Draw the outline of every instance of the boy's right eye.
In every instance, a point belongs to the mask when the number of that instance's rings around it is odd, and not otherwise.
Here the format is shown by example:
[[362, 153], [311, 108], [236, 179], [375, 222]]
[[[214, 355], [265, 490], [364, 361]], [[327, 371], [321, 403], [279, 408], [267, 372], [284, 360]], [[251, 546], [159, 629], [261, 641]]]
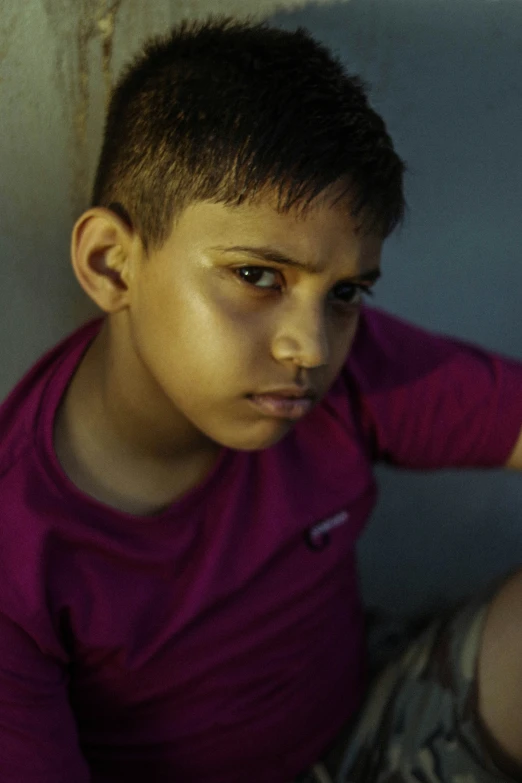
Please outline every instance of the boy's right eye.
[[277, 270], [265, 267], [251, 266], [244, 266], [234, 269], [237, 276], [246, 283], [260, 289], [275, 290], [281, 290], [283, 283], [281, 273]]

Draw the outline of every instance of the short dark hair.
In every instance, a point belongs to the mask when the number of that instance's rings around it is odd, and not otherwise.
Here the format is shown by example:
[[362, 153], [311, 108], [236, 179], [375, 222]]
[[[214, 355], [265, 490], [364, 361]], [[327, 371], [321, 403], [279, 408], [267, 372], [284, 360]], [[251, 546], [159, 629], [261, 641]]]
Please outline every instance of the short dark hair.
[[365, 231], [387, 237], [403, 217], [405, 206], [403, 187], [404, 164], [395, 151], [382, 119], [369, 105], [361, 79], [347, 75], [340, 61], [302, 27], [290, 33], [263, 23], [244, 22], [228, 18], [212, 18], [204, 22], [185, 22], [173, 29], [168, 37], [153, 39], [124, 72], [113, 91], [93, 193], [93, 205], [111, 207], [127, 213], [146, 246], [160, 246], [169, 235], [175, 215], [193, 201], [208, 200], [238, 205], [275, 192], [278, 209], [304, 208], [327, 187], [338, 182], [346, 184], [345, 193], [352, 197], [352, 210]]

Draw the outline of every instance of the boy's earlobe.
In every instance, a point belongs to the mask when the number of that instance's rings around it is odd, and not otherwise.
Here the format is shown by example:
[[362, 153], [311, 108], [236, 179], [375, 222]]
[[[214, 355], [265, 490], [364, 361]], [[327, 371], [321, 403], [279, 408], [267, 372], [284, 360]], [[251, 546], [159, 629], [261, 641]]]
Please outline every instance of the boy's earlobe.
[[126, 308], [129, 302], [129, 282], [134, 244], [134, 237], [132, 229], [112, 211], [102, 208], [94, 208], [89, 210], [80, 217], [73, 229], [71, 251], [72, 263], [77, 279], [90, 298], [106, 313], [115, 313]]

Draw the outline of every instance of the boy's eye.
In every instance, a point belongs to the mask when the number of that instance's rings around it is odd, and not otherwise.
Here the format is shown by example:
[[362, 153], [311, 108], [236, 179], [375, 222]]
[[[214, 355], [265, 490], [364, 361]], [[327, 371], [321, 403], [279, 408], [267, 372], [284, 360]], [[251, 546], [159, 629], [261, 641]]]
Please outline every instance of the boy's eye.
[[248, 266], [244, 266], [235, 270], [236, 274], [245, 282], [258, 288], [267, 289], [274, 289], [278, 290], [282, 287], [281, 274], [276, 270], [264, 267]]
[[347, 282], [344, 282], [337, 285], [332, 291], [332, 297], [343, 304], [352, 305], [356, 305], [360, 304], [364, 295], [372, 295], [373, 293], [371, 289], [367, 286], [359, 285]]

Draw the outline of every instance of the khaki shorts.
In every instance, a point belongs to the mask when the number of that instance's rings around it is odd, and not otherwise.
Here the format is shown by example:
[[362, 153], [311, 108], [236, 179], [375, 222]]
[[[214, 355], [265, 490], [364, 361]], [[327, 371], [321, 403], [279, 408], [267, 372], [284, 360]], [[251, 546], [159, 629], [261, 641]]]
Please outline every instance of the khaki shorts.
[[297, 778], [295, 783], [492, 783], [496, 781], [522, 781], [522, 769], [507, 757], [481, 723], [478, 712], [477, 664], [483, 627], [490, 601], [499, 587], [498, 583], [476, 599], [462, 604], [432, 621], [398, 658], [387, 665], [374, 679], [362, 709], [356, 720], [325, 756], [324, 761]]

